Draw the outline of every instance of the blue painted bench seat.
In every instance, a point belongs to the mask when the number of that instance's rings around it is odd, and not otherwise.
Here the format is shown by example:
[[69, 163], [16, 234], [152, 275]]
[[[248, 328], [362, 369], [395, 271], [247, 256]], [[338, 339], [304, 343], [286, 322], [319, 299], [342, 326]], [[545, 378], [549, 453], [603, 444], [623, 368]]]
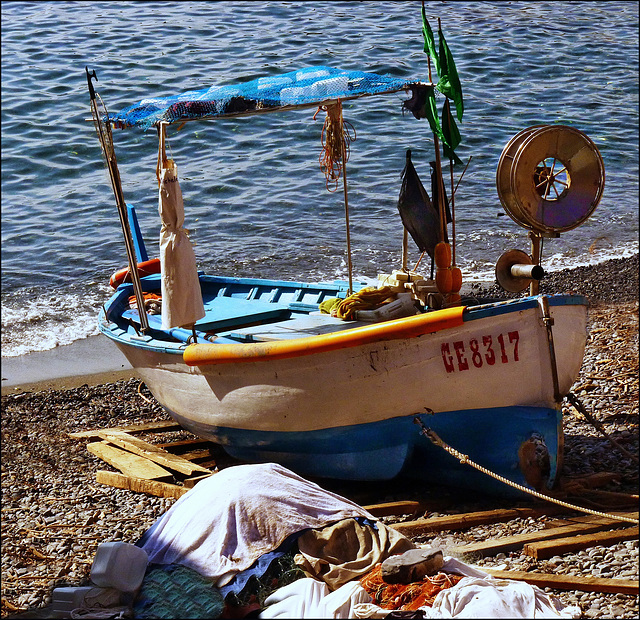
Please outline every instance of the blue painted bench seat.
[[321, 335], [361, 326], [371, 325], [371, 323], [359, 321], [347, 321], [332, 317], [328, 314], [309, 314], [295, 317], [287, 321], [255, 326], [234, 329], [225, 334], [229, 337], [257, 342], [291, 339]]
[[292, 315], [288, 305], [223, 296], [218, 296], [205, 301], [205, 317], [196, 322], [196, 329], [203, 331], [219, 331], [263, 321], [287, 319]]
[[[195, 323], [196, 330], [203, 332], [211, 331], [218, 332], [262, 322], [288, 319], [291, 315], [291, 311], [287, 305], [267, 302], [222, 296], [217, 296], [205, 302], [205, 316]], [[137, 310], [128, 309], [122, 313], [122, 317], [130, 319], [139, 324], [140, 320]], [[161, 330], [161, 318], [157, 315], [149, 315], [150, 326], [154, 329]]]

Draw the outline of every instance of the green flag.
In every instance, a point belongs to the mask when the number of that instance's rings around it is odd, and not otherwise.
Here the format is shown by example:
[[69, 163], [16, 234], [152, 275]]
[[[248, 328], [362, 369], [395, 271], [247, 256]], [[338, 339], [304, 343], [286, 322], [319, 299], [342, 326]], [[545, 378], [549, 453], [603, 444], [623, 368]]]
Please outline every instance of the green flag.
[[434, 87], [427, 87], [427, 96], [425, 106], [425, 115], [429, 122], [432, 132], [444, 141], [446, 140], [439, 122], [434, 90]]
[[458, 120], [462, 120], [464, 108], [462, 89], [454, 61], [451, 53], [444, 36], [439, 26], [439, 58], [440, 62], [439, 81], [437, 85], [438, 90], [447, 97], [453, 100], [456, 106]]
[[433, 58], [435, 68], [438, 75], [440, 75], [440, 64], [438, 55], [436, 51], [434, 35], [426, 16], [424, 5], [424, 2], [422, 5], [422, 29], [424, 40], [424, 51], [429, 57]]
[[462, 164], [462, 162], [454, 152], [461, 141], [461, 136], [454, 118], [451, 114], [450, 103], [448, 98], [445, 98], [445, 100], [442, 111], [443, 148], [444, 156], [450, 160], [452, 160], [457, 164]]

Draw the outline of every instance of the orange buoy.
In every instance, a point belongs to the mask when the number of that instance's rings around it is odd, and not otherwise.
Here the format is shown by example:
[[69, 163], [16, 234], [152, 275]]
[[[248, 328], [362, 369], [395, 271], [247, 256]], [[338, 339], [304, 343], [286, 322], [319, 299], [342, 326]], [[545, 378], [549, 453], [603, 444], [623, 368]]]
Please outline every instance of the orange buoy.
[[446, 268], [437, 268], [435, 280], [437, 288], [440, 293], [446, 294], [452, 292], [452, 277], [451, 270]]
[[462, 276], [460, 268], [456, 266], [450, 268], [451, 273], [452, 277], [452, 285], [451, 292], [456, 293], [460, 291], [462, 284]]
[[[137, 264], [139, 277], [142, 277], [158, 273], [160, 273], [161, 269], [160, 258], [155, 258]], [[131, 282], [130, 268], [126, 267], [115, 272], [111, 277], [109, 281], [111, 287], [117, 289], [119, 285], [125, 282]]]
[[440, 242], [435, 245], [434, 251], [434, 257], [435, 263], [438, 268], [448, 268], [451, 264], [451, 248], [449, 244], [444, 242]]

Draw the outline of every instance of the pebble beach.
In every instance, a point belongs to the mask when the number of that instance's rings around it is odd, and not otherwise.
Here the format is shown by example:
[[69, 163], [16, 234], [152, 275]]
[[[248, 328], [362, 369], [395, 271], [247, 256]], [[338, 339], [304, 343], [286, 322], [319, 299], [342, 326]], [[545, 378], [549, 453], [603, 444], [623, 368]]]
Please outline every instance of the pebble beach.
[[[110, 467], [86, 450], [88, 440], [69, 437], [74, 432], [169, 419], [143, 383], [135, 376], [109, 383], [83, 385], [69, 389], [16, 390], [2, 397], [2, 618], [26, 613], [24, 617], [44, 617], [54, 587], [86, 585], [98, 543], [118, 540], [133, 543], [176, 501], [97, 484], [96, 471]], [[563, 406], [565, 442], [563, 480], [600, 473], [616, 474], [597, 489], [613, 494], [638, 494], [638, 420], [638, 254], [631, 257], [549, 274], [541, 283], [541, 293], [570, 292], [585, 294], [590, 300], [588, 342], [582, 369], [571, 391], [619, 447], [614, 445], [565, 399]], [[638, 580], [638, 540], [634, 539], [537, 560], [517, 551], [484, 558], [462, 558], [480, 568]], [[419, 500], [436, 507], [439, 497], [446, 498], [441, 507], [419, 515], [399, 515], [384, 519], [391, 523], [415, 518], [514, 507], [514, 500], [465, 495], [464, 500], [437, 487], [425, 487], [406, 482], [357, 485], [317, 482], [363, 505], [402, 500]], [[455, 555], [457, 545], [539, 530], [558, 516], [545, 516], [414, 537], [415, 543], [441, 547], [446, 554]], [[565, 605], [578, 605], [584, 618], [638, 618], [638, 595], [547, 589]], [[581, 505], [597, 510], [637, 510], [637, 504], [616, 509], [591, 499]], [[496, 287], [475, 287], [473, 294], [501, 294]]]

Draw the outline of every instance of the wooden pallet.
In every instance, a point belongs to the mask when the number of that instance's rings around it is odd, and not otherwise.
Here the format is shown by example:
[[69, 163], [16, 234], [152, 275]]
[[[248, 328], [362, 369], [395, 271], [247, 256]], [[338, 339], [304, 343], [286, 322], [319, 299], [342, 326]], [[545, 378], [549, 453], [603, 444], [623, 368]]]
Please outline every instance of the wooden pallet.
[[[519, 550], [536, 559], [547, 559], [555, 555], [586, 548], [596, 545], [604, 545], [631, 539], [638, 536], [638, 527], [618, 529], [626, 523], [616, 519], [592, 516], [575, 518], [573, 523], [544, 529], [529, 533], [502, 537], [496, 540], [490, 540], [458, 546], [456, 551], [464, 556], [472, 557], [483, 556], [494, 556], [498, 553], [506, 553]], [[638, 512], [633, 513], [614, 513], [619, 516], [638, 519]]]
[[102, 441], [87, 443], [87, 450], [119, 471], [97, 470], [96, 481], [103, 484], [162, 497], [179, 498], [201, 480], [205, 479], [218, 471], [217, 460], [222, 450], [211, 442], [196, 437], [166, 442], [150, 442], [137, 436], [144, 433], [152, 435], [183, 430], [177, 423], [170, 421], [163, 421], [150, 423], [101, 429], [72, 433], [70, 437], [78, 439], [97, 439]]

